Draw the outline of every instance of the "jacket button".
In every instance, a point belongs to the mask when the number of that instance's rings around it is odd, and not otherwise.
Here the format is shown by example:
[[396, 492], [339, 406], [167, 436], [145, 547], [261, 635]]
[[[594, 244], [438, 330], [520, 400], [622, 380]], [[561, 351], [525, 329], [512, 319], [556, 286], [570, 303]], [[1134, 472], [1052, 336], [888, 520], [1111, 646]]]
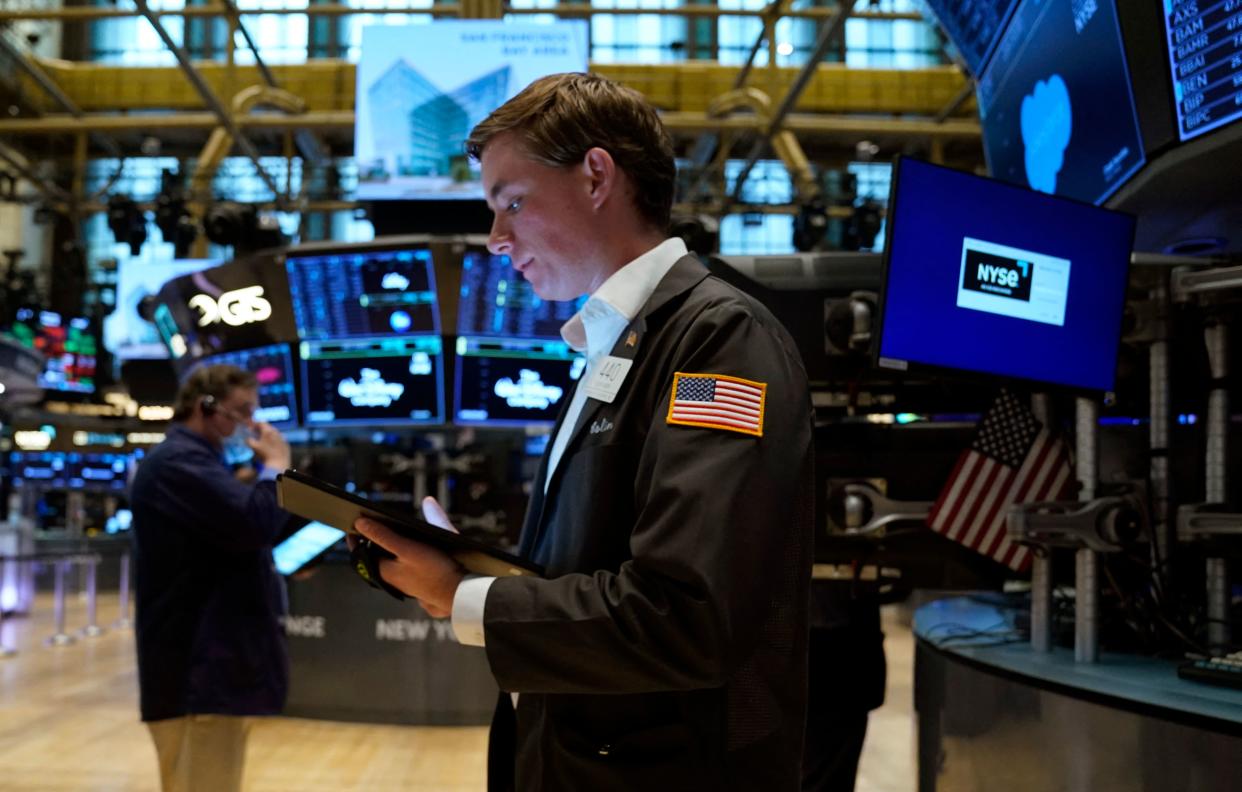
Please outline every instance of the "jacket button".
[[610, 753], [612, 748], [610, 744], [604, 744], [599, 748], [598, 753], [601, 756], [608, 756]]

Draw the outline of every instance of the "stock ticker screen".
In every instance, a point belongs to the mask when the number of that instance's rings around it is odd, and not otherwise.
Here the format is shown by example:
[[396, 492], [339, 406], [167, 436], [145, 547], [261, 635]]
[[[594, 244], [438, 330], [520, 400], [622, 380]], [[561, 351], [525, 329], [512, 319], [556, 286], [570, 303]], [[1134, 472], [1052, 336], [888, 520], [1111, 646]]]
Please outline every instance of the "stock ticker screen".
[[29, 308], [21, 308], [16, 311], [15, 321], [8, 331], [18, 342], [43, 354], [47, 360], [37, 382], [39, 386], [47, 390], [78, 393], [94, 393], [96, 385], [98, 340], [88, 319], [80, 317], [65, 317], [56, 312]]
[[1116, 9], [1113, 0], [1020, 0], [991, 60], [980, 75], [977, 93], [986, 157], [993, 177], [1042, 192], [1101, 204], [1145, 163], [1145, 156]]
[[106, 492], [123, 492], [126, 488], [130, 458], [129, 454], [117, 453], [46, 451], [42, 452], [14, 452], [10, 455], [9, 464], [14, 486], [25, 487], [40, 487], [52, 489], [87, 490]]
[[277, 344], [257, 348], [221, 353], [203, 358], [191, 369], [206, 365], [232, 365], [252, 373], [258, 381], [259, 406], [254, 415], [254, 419], [281, 428], [297, 424], [297, 402], [295, 389], [294, 366], [289, 346], [285, 344]]
[[464, 255], [461, 294], [458, 312], [457, 336], [494, 336], [518, 338], [543, 338], [560, 340], [560, 327], [572, 317], [584, 301], [552, 302], [540, 299], [522, 275], [512, 268], [509, 257], [471, 248]]
[[925, 0], [942, 27], [957, 48], [971, 72], [978, 74], [989, 58], [1016, 4], [1016, 0]]
[[457, 341], [457, 359], [454, 393], [454, 421], [465, 424], [520, 425], [554, 422], [561, 407], [570, 397], [575, 382], [580, 378], [585, 366], [585, 357], [574, 352], [565, 342], [534, 339], [478, 338], [459, 337]]
[[425, 247], [393, 250], [339, 252], [286, 258], [286, 267], [298, 336], [303, 340], [333, 339], [390, 335], [401, 336], [440, 333], [440, 324], [431, 253]]
[[1168, 49], [1173, 82], [1180, 140], [1188, 140], [1242, 118], [1242, 0], [1165, 0], [1164, 5]]
[[407, 338], [393, 337], [307, 341], [301, 343], [304, 420], [307, 426], [325, 426], [331, 424], [436, 424], [444, 421], [442, 340], [439, 336], [426, 335]]

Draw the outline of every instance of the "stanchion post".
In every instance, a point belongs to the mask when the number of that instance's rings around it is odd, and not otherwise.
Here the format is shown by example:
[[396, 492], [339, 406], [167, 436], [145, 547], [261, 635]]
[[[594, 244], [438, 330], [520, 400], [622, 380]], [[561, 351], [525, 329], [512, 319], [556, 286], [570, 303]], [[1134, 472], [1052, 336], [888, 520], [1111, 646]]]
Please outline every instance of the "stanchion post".
[[120, 556], [119, 597], [119, 616], [112, 626], [114, 630], [129, 629], [132, 625], [129, 614], [130, 570], [131, 556], [127, 550]]
[[17, 650], [5, 643], [4, 634], [4, 612], [3, 605], [0, 603], [0, 659], [11, 657], [17, 653]]
[[84, 637], [98, 637], [106, 631], [97, 624], [97, 568], [100, 559], [96, 556], [83, 558], [82, 562], [86, 568], [87, 619], [87, 623], [80, 631]]
[[55, 586], [54, 603], [56, 627], [56, 633], [46, 639], [45, 644], [49, 646], [64, 646], [74, 643], [76, 639], [71, 635], [65, 632], [65, 577], [67, 572], [68, 562], [63, 560], [56, 560], [55, 565]]

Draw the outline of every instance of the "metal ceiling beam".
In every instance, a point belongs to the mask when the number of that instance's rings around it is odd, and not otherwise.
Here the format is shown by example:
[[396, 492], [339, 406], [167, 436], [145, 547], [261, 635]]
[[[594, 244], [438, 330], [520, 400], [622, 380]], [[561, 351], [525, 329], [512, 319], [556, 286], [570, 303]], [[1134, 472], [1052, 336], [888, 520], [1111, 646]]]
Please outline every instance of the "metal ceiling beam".
[[[723, 9], [713, 5], [685, 6], [670, 8], [598, 8], [577, 4], [559, 4], [551, 7], [517, 8], [506, 9], [506, 14], [548, 14], [574, 18], [595, 15], [652, 15], [694, 17], [752, 17], [762, 12], [752, 9]], [[86, 6], [38, 9], [34, 8], [14, 8], [0, 9], [0, 22], [26, 20], [73, 22], [88, 22], [104, 19], [134, 17], [136, 12], [127, 8]], [[239, 9], [241, 15], [270, 15], [341, 16], [363, 14], [420, 13], [423, 9], [397, 9], [382, 5], [350, 6], [340, 2], [299, 8], [263, 8]], [[158, 17], [225, 17], [229, 12], [222, 3], [155, 11]], [[918, 12], [864, 11], [854, 12], [855, 17], [880, 20], [920, 20], [924, 17]], [[838, 9], [833, 6], [818, 6], [785, 13], [789, 17], [803, 19], [829, 19]], [[461, 4], [445, 3], [424, 10], [439, 16], [460, 15]]]
[[[256, 66], [264, 80], [270, 87], [280, 89], [280, 85], [271, 71], [261, 57], [259, 50], [242, 20], [240, 12], [233, 0], [222, 0], [228, 9], [247, 45], [253, 54]], [[326, 159], [318, 139], [308, 130], [300, 128], [294, 132], [294, 139], [304, 159], [317, 166], [323, 164]]]
[[150, 23], [167, 48], [173, 53], [185, 74], [204, 102], [208, 106], [245, 154], [250, 158], [262, 180], [275, 196], [279, 197], [281, 193], [275, 182], [264, 169], [260, 161], [260, 154], [252, 142], [246, 138], [230, 114], [193, 66], [185, 50], [174, 42], [146, 0], [134, 0], [139, 11]]
[[959, 91], [942, 110], [937, 113], [934, 120], [938, 123], [943, 122], [959, 109], [965, 101], [975, 94], [975, 83], [973, 79], [967, 78]]
[[765, 134], [758, 139], [752, 147], [744, 164], [736, 179], [733, 193], [730, 200], [738, 201], [750, 172], [755, 164], [766, 152], [770, 143], [770, 138], [780, 130], [784, 121], [795, 105], [833, 42], [842, 31], [845, 23], [852, 13], [851, 0], [847, 0], [836, 7], [836, 13], [822, 27], [812, 52], [808, 59], [772, 116]]
[[[58, 104], [75, 119], [82, 119], [85, 114], [81, 109], [47, 73], [32, 59], [10, 40], [4, 32], [0, 30], [0, 49], [6, 54]], [[124, 157], [117, 142], [105, 136], [95, 135], [96, 142], [112, 156], [119, 159]]]
[[[961, 139], [980, 139], [980, 124], [974, 119], [949, 119], [940, 124], [931, 118], [902, 118], [793, 113], [785, 118], [783, 128], [809, 138], [854, 139], [869, 135], [894, 138]], [[88, 114], [79, 119], [64, 115], [50, 115], [37, 118], [0, 119], [0, 136], [30, 136], [74, 133], [84, 129], [118, 133], [209, 130], [219, 126], [218, 117], [209, 112], [192, 111], [163, 114]], [[235, 118], [236, 126], [244, 129], [285, 130], [304, 128], [325, 131], [349, 131], [354, 128], [355, 114], [352, 110], [335, 111], [310, 111], [297, 117], [281, 114], [252, 114]], [[760, 132], [766, 129], [761, 119], [745, 114], [716, 120], [700, 112], [679, 111], [660, 113], [665, 126], [675, 134], [691, 134], [713, 130]]]
[[22, 178], [30, 182], [46, 197], [62, 201], [69, 201], [71, 195], [53, 182], [40, 176], [33, 171], [24, 157], [3, 143], [0, 143], [0, 159], [5, 163]]

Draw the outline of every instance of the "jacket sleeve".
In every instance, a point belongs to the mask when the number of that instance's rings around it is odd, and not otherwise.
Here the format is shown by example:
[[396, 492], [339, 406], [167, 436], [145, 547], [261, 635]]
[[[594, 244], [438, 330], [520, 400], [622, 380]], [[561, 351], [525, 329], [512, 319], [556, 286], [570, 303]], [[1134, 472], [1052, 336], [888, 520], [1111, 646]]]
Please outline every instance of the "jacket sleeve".
[[798, 586], [790, 580], [811, 574], [802, 549], [810, 540], [797, 534], [810, 529], [800, 510], [813, 495], [806, 489], [810, 473], [812, 421], [808, 387], [800, 359], [783, 338], [736, 303], [708, 308], [694, 320], [673, 354], [675, 371], [733, 376], [767, 384], [761, 437], [713, 428], [669, 424], [667, 420], [674, 370], [655, 386], [663, 390], [640, 454], [633, 494], [639, 507], [630, 540], [631, 558], [617, 570], [568, 575], [550, 580], [499, 578], [489, 591], [484, 614], [488, 659], [501, 687], [509, 691], [557, 693], [628, 693], [717, 687], [762, 651], [792, 651], [797, 625], [778, 623], [785, 613], [806, 614], [785, 601]]
[[190, 529], [202, 532], [200, 538], [224, 550], [242, 551], [260, 549], [273, 544], [288, 514], [278, 507], [274, 481], [246, 484], [238, 481], [227, 468], [205, 454], [177, 454], [159, 461], [163, 468], [159, 477], [159, 493], [164, 511]]

